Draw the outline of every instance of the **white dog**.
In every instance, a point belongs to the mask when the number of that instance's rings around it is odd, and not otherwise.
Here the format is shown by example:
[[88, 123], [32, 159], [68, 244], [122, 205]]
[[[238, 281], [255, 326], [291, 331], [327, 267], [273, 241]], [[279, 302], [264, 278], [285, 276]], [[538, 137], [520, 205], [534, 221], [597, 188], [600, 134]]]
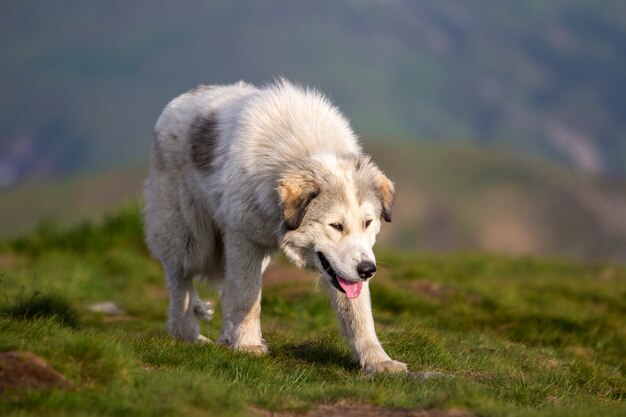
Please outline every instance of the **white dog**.
[[145, 184], [145, 221], [147, 242], [154, 255], [165, 266], [170, 292], [169, 329], [175, 337], [192, 341], [208, 341], [199, 332], [198, 319], [209, 319], [212, 312], [207, 304], [200, 300], [193, 286], [193, 276], [200, 275], [223, 280], [221, 292], [223, 327], [220, 341], [237, 350], [261, 354], [268, 352], [260, 327], [260, 307], [262, 274], [275, 250], [281, 248], [297, 266], [318, 271], [328, 292], [342, 328], [360, 365], [368, 372], [405, 372], [407, 365], [393, 360], [386, 354], [376, 336], [371, 309], [368, 281], [377, 270], [372, 247], [383, 220], [390, 221], [390, 209], [395, 193], [394, 186], [362, 151], [348, 122], [320, 93], [300, 88], [282, 80], [260, 89], [242, 82], [232, 85], [199, 87], [171, 101], [156, 123], [149, 176]]

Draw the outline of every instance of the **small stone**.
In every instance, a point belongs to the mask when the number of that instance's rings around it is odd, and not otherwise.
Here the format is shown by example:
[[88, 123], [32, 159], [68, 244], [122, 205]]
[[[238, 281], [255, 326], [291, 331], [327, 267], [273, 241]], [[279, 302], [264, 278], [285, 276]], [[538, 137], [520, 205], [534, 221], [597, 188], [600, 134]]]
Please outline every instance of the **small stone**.
[[109, 315], [123, 315], [127, 313], [123, 310], [113, 302], [107, 301], [103, 301], [105, 302], [100, 302], [91, 304], [86, 307], [93, 312]]

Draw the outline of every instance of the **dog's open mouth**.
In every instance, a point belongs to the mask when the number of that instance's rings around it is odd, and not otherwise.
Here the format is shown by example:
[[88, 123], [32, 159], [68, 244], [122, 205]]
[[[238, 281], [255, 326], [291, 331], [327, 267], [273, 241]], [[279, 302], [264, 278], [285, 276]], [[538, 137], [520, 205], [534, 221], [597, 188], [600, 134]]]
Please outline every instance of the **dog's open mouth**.
[[324, 255], [320, 252], [317, 252], [320, 261], [325, 272], [330, 276], [332, 285], [338, 290], [346, 294], [347, 297], [353, 299], [357, 298], [362, 290], [363, 282], [359, 282], [349, 281], [344, 279], [338, 275]]

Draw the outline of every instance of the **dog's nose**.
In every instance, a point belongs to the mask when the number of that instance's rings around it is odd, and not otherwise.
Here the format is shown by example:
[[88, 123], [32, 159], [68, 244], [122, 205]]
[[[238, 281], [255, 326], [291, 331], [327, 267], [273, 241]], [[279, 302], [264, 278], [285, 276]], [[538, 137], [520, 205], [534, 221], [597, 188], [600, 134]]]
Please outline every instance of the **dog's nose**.
[[357, 266], [357, 271], [359, 275], [362, 279], [367, 279], [373, 276], [376, 271], [376, 266], [373, 262], [369, 261], [365, 260], [367, 261], [361, 261]]

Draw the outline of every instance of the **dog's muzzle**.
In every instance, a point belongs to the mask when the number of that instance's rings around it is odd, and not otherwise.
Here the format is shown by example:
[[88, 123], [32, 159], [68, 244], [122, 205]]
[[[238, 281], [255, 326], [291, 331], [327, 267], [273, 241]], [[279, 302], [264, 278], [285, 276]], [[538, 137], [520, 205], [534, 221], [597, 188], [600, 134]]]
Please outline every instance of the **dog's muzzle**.
[[358, 298], [362, 290], [365, 281], [373, 274], [371, 265], [366, 265], [360, 281], [347, 280], [337, 274], [328, 260], [321, 252], [317, 252], [320, 261], [325, 272], [330, 276], [332, 285], [339, 291], [346, 294], [349, 299], [354, 299]]
[[330, 263], [322, 253], [323, 252], [317, 252], [318, 257], [325, 272], [329, 275], [331, 279], [331, 283], [335, 288], [341, 292], [346, 292], [341, 287], [337, 279], [337, 273], [332, 267]]

